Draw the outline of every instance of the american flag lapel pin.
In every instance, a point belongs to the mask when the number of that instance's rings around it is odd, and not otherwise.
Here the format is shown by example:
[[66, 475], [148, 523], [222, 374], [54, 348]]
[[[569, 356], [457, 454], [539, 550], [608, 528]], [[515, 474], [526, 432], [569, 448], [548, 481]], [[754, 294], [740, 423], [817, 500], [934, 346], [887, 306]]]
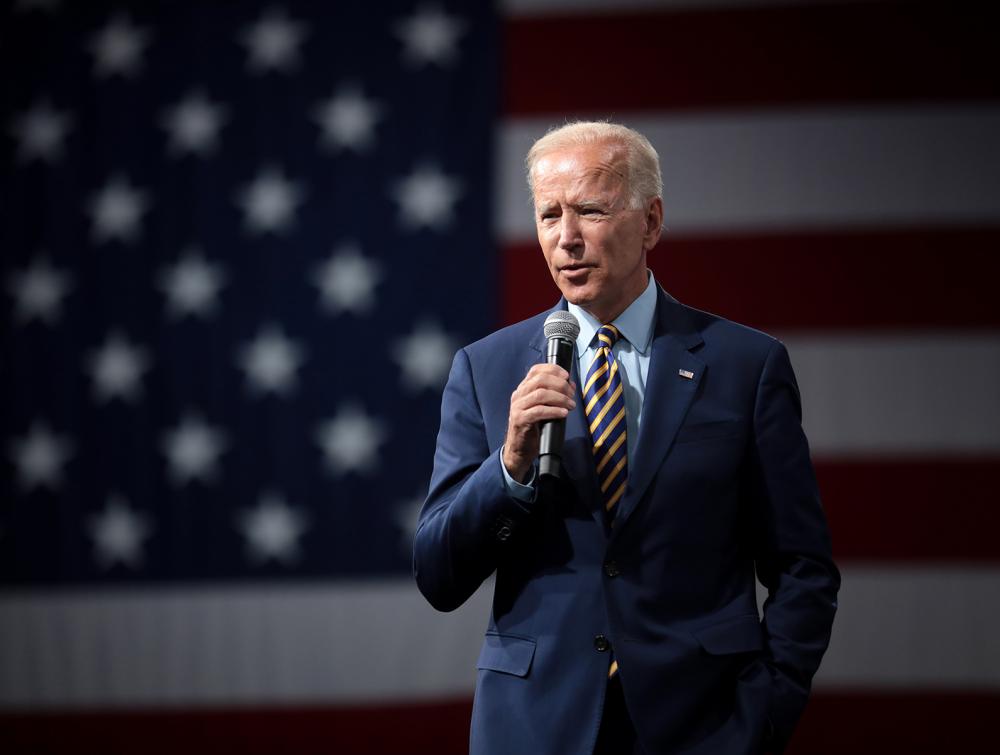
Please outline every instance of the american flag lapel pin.
[[694, 372], [683, 369], [679, 369], [678, 375], [686, 379], [693, 379], [694, 376]]

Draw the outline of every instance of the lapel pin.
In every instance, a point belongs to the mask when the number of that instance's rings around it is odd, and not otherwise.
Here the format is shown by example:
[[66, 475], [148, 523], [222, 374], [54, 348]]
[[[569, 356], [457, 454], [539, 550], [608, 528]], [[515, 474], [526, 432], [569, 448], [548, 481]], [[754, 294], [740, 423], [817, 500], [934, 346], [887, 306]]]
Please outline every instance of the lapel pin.
[[678, 375], [686, 379], [693, 379], [694, 376], [694, 372], [683, 369], [679, 369]]

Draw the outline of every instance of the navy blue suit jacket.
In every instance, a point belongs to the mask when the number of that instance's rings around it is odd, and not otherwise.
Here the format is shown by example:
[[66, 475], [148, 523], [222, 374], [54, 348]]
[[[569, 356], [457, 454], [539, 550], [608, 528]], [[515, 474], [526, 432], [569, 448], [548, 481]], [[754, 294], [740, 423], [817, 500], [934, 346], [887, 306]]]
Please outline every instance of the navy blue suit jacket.
[[[750, 753], [783, 747], [806, 703], [811, 679], [829, 642], [839, 582], [801, 420], [798, 390], [784, 345], [770, 336], [680, 304], [660, 289], [642, 422], [614, 529], [606, 525], [581, 400], [567, 419], [563, 479], [528, 505], [508, 496], [498, 456], [507, 428], [510, 396], [532, 365], [545, 360], [544, 313], [495, 333], [457, 352], [445, 391], [432, 480], [414, 540], [414, 573], [421, 592], [439, 610], [456, 609], [495, 571], [493, 607], [479, 661], [471, 740], [472, 754], [584, 754], [593, 750], [606, 690], [609, 655], [600, 636], [613, 647], [627, 704], [642, 746], [650, 753]], [[755, 597], [755, 573], [769, 594], [760, 618]]]

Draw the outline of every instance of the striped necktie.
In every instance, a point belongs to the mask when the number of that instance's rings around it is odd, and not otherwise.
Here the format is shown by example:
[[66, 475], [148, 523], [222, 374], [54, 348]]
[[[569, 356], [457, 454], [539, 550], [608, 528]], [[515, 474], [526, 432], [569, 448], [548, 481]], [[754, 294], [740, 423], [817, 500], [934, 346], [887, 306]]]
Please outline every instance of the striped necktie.
[[593, 450], [598, 478], [606, 511], [612, 521], [617, 505], [624, 494], [627, 483], [627, 454], [625, 408], [622, 379], [612, 349], [620, 334], [615, 326], [608, 324], [598, 330], [598, 350], [586, 378], [583, 390], [585, 409], [593, 442]]

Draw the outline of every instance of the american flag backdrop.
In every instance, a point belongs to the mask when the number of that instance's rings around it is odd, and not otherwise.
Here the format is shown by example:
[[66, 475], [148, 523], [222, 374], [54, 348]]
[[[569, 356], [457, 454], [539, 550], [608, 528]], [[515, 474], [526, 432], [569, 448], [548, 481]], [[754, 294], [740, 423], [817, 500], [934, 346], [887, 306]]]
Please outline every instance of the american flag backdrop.
[[787, 343], [803, 394], [804, 416], [844, 583], [832, 643], [791, 750], [797, 753], [995, 751], [991, 724], [1000, 706], [1000, 296], [1000, 67], [993, 26], [970, 9], [943, 3], [722, 0], [507, 0], [503, 3], [101, 2], [19, 0], [0, 11], [0, 725], [0, 748], [13, 752], [243, 751], [460, 753], [466, 749], [474, 664], [489, 610], [489, 585], [455, 614], [439, 615], [425, 605], [409, 578], [409, 542], [429, 475], [443, 382], [457, 347], [552, 304], [557, 296], [536, 248], [522, 160], [533, 139], [569, 117], [610, 117], [646, 132], [661, 154], [667, 231], [649, 261], [659, 281], [681, 301], [774, 333]]

